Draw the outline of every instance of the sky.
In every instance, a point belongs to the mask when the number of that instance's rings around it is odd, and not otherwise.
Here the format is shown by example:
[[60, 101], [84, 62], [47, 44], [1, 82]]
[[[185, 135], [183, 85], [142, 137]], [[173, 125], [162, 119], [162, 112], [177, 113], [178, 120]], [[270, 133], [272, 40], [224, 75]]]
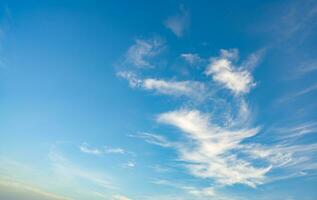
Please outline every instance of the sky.
[[86, 1], [31, 1], [1, 0], [0, 8], [0, 199], [12, 200], [233, 200], [315, 200], [317, 195], [317, 2], [313, 0], [241, 1], [174, 0], [170, 1], [100, 1], [96, 0]]

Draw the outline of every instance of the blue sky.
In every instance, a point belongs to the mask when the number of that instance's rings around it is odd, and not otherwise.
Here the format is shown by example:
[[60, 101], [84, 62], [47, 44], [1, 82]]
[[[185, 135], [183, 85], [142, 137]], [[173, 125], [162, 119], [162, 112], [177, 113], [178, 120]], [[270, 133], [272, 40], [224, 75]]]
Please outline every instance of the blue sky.
[[317, 198], [317, 111], [317, 4], [314, 0], [296, 1], [155, 1], [5, 1], [0, 3], [0, 199], [91, 200], [208, 200], [313, 200]]

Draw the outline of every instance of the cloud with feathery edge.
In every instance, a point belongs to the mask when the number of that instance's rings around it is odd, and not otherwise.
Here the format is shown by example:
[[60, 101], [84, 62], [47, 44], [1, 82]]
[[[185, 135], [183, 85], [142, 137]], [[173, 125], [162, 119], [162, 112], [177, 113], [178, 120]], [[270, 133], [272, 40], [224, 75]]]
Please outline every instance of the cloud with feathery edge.
[[168, 17], [164, 22], [165, 27], [172, 31], [177, 37], [182, 37], [184, 34], [185, 30], [189, 27], [190, 21], [190, 15], [188, 9], [187, 11], [183, 5], [181, 5], [180, 8], [180, 13], [172, 16]]

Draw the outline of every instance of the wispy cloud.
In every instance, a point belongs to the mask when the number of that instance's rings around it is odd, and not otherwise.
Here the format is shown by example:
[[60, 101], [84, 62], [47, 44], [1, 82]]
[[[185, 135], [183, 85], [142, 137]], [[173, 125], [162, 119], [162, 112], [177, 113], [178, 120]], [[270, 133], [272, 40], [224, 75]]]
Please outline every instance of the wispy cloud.
[[163, 185], [170, 186], [175, 188], [180, 189], [186, 192], [191, 195], [196, 196], [196, 198], [203, 197], [208, 197], [206, 198], [214, 197], [216, 196], [214, 188], [212, 187], [199, 188], [192, 186], [187, 185], [179, 183], [176, 181], [172, 181], [164, 179], [159, 179], [152, 182], [153, 183], [159, 185]]
[[198, 64], [204, 60], [197, 54], [193, 53], [183, 53], [182, 55], [181, 53], [181, 58], [182, 58], [187, 62], [192, 65]]
[[113, 195], [111, 200], [133, 200], [123, 195]]
[[126, 163], [122, 166], [124, 167], [129, 168], [134, 168], [136, 165], [136, 163], [132, 161], [130, 161]]
[[205, 84], [202, 83], [197, 81], [181, 81], [167, 80], [150, 78], [142, 79], [138, 78], [137, 75], [131, 72], [123, 71], [124, 72], [119, 72], [118, 75], [119, 76], [128, 80], [130, 87], [135, 88], [141, 88], [145, 90], [151, 90], [156, 92], [160, 94], [162, 94], [174, 96], [186, 96], [191, 98], [202, 99], [207, 95], [206, 92], [207, 88], [206, 88]]
[[185, 30], [189, 27], [190, 21], [190, 15], [188, 9], [187, 11], [183, 5], [181, 5], [180, 8], [180, 13], [169, 17], [164, 21], [164, 25], [169, 29], [178, 37], [182, 37], [184, 33]]
[[221, 127], [211, 123], [208, 115], [203, 114], [196, 110], [177, 110], [159, 115], [158, 120], [159, 122], [172, 125], [182, 130], [189, 139], [193, 140], [195, 145], [188, 145], [184, 144], [177, 149], [181, 160], [187, 163], [186, 166], [192, 175], [203, 178], [211, 178], [224, 185], [230, 185], [240, 183], [254, 187], [258, 184], [262, 184], [265, 179], [265, 174], [270, 171], [271, 166], [260, 168], [255, 167], [249, 162], [240, 158], [232, 152], [236, 150], [241, 142], [245, 139], [253, 136], [258, 132], [258, 128], [238, 130], [232, 130]]
[[317, 161], [314, 155], [317, 153], [317, 144], [306, 144], [302, 145], [286, 144], [268, 145], [252, 144], [241, 146], [242, 151], [247, 151], [248, 155], [256, 159], [264, 160], [272, 165], [273, 169], [280, 169], [279, 174], [268, 179], [265, 181], [270, 182], [276, 180], [308, 175], [307, 171], [312, 173], [316, 172], [317, 166]]
[[299, 93], [296, 93], [292, 96], [293, 98], [301, 96], [309, 93], [313, 91], [317, 90], [317, 84], [313, 85], [304, 89], [303, 90], [298, 92]]
[[266, 48], [261, 48], [263, 49], [260, 49], [249, 55], [248, 56], [241, 64], [241, 68], [246, 70], [251, 71], [258, 65], [259, 65], [259, 64], [263, 58], [264, 55], [266, 51]]
[[143, 83], [143, 87], [148, 90], [153, 90], [163, 94], [179, 96], [184, 96], [182, 95], [189, 96], [193, 96], [197, 97], [202, 94], [205, 90], [205, 88], [204, 84], [196, 81], [169, 81], [154, 79], [145, 79]]
[[103, 153], [98, 149], [87, 146], [89, 145], [85, 143], [79, 146], [80, 151], [82, 151], [84, 153], [97, 155], [101, 155]]
[[98, 173], [83, 169], [73, 164], [62, 154], [54, 148], [52, 148], [49, 155], [50, 160], [52, 164], [53, 170], [55, 174], [56, 175], [65, 180], [78, 179], [78, 178], [83, 179], [100, 187], [107, 189], [114, 190], [112, 189], [117, 189], [117, 187], [113, 185], [112, 181], [110, 181], [110, 178], [106, 178], [103, 173]]
[[80, 151], [84, 153], [96, 155], [111, 154], [124, 154], [128, 152], [122, 148], [115, 148], [109, 147], [97, 148], [89, 146], [87, 143], [84, 143], [79, 146]]
[[[219, 112], [201, 111], [193, 106], [184, 107], [180, 109], [162, 113], [157, 116], [157, 122], [173, 126], [180, 130], [182, 138], [174, 141], [165, 136], [146, 132], [137, 133], [132, 137], [138, 137], [151, 144], [176, 150], [177, 156], [177, 161], [185, 168], [187, 173], [198, 178], [212, 180], [216, 187], [220, 187], [238, 184], [243, 184], [255, 188], [259, 185], [280, 179], [306, 175], [309, 170], [313, 171], [317, 169], [316, 159], [313, 155], [316, 151], [316, 144], [294, 144], [287, 140], [274, 142], [270, 144], [262, 144], [256, 139], [262, 129], [252, 124], [254, 116], [246, 98], [251, 89], [255, 87], [256, 83], [251, 73], [260, 62], [266, 50], [261, 49], [251, 54], [239, 62], [239, 52], [236, 48], [228, 50], [220, 50], [220, 55], [211, 58], [204, 72], [208, 76], [212, 77], [213, 81], [222, 87], [231, 91], [228, 104], [226, 97], [212, 96], [214, 102], [224, 102]], [[172, 96], [185, 96], [192, 97], [202, 93], [205, 98], [210, 90], [204, 82], [165, 80], [167, 79], [139, 78], [134, 72], [118, 72], [119, 77], [127, 79], [131, 88], [138, 88]], [[192, 195], [210, 197], [217, 199], [214, 188], [185, 187], [181, 188]], [[291, 130], [290, 137], [299, 137], [314, 131], [315, 124], [304, 124]], [[197, 54], [181, 54], [182, 58], [191, 64], [202, 61]], [[297, 96], [304, 95], [316, 89], [312, 87], [300, 92]], [[156, 184], [171, 184], [161, 181]]]
[[130, 135], [128, 136], [140, 138], [151, 144], [153, 144], [164, 147], [171, 147], [176, 144], [174, 143], [169, 141], [165, 138], [162, 136], [156, 134], [143, 132], [141, 132], [139, 133], [134, 135]]
[[306, 95], [317, 90], [317, 84], [313, 84], [315, 85], [312, 85], [297, 92], [283, 97], [279, 99], [278, 98], [278, 103], [283, 103], [287, 101], [294, 100], [304, 95]]
[[260, 56], [251, 56], [247, 61], [243, 63], [243, 66], [235, 66], [235, 64], [238, 59], [239, 54], [237, 49], [231, 49], [229, 50], [221, 50], [221, 53], [219, 57], [215, 57], [210, 59], [210, 63], [207, 67], [205, 74], [211, 76], [212, 76], [213, 80], [218, 83], [222, 85], [226, 88], [230, 90], [235, 94], [244, 94], [249, 92], [251, 88], [255, 86], [252, 75], [247, 68], [253, 68], [258, 61]]
[[[185, 162], [185, 166], [192, 175], [202, 178], [209, 178], [216, 181], [220, 185], [244, 184], [252, 187], [285, 177], [285, 174], [293, 174], [287, 178], [306, 175], [305, 170], [316, 170], [317, 165], [314, 156], [317, 150], [316, 144], [297, 145], [289, 144], [279, 144], [263, 145], [250, 141], [245, 144], [245, 140], [254, 136], [259, 132], [258, 128], [247, 129], [247, 128], [237, 130], [227, 127], [220, 126], [213, 123], [208, 115], [195, 110], [177, 110], [158, 115], [158, 122], [172, 125], [180, 129], [185, 135], [187, 142], [182, 141], [172, 142], [163, 136], [147, 133], [138, 134], [138, 136], [147, 142], [167, 148], [174, 148], [178, 153], [180, 161]], [[280, 175], [271, 177], [269, 173], [276, 169], [284, 169], [284, 173], [280, 172]], [[314, 124], [307, 124], [292, 130], [300, 130], [306, 132], [307, 128], [311, 128]], [[259, 160], [262, 166], [255, 165]]]
[[311, 34], [316, 26], [317, 12], [317, 3], [312, 0], [308, 0], [306, 1], [296, 1], [286, 2], [279, 7], [279, 14], [278, 18], [274, 20], [274, 23], [270, 22], [270, 26], [272, 26], [270, 31], [276, 34], [275, 37], [283, 41], [288, 41], [292, 39], [296, 39], [298, 44]]
[[307, 122], [291, 126], [277, 128], [276, 130], [278, 133], [280, 138], [291, 138], [304, 136], [308, 134], [315, 133], [317, 132], [317, 122], [310, 121], [308, 122]]
[[106, 153], [115, 154], [125, 154], [126, 152], [124, 149], [120, 148], [106, 148], [105, 151]]
[[128, 65], [132, 65], [139, 68], [153, 68], [154, 66], [151, 62], [150, 60], [161, 52], [164, 48], [164, 43], [161, 39], [157, 38], [152, 38], [154, 39], [145, 40], [137, 39], [133, 45], [129, 48], [125, 56], [125, 59], [124, 64]]
[[299, 64], [292, 70], [290, 74], [290, 78], [295, 79], [304, 77], [309, 74], [313, 73], [317, 71], [317, 60], [311, 60], [309, 61], [305, 61]]

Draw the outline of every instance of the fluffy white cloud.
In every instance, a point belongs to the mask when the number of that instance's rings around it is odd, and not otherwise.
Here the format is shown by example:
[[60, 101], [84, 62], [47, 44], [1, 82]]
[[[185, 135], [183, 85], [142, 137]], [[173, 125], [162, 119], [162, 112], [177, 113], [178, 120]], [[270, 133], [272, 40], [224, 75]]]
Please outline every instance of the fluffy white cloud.
[[159, 39], [155, 38], [153, 39], [147, 40], [143, 40], [137, 39], [133, 45], [129, 48], [126, 54], [125, 59], [126, 64], [131, 64], [137, 67], [142, 68], [150, 68], [154, 67], [149, 60], [161, 52], [162, 49], [164, 48], [163, 41]]
[[183, 7], [185, 6], [181, 6], [180, 9], [180, 13], [176, 15], [171, 16], [164, 21], [164, 25], [169, 29], [178, 37], [182, 37], [184, 33], [184, 31], [188, 28], [190, 21], [190, 17], [189, 12]]
[[[246, 68], [242, 67], [237, 67], [233, 64], [238, 60], [238, 51], [235, 49], [231, 50], [221, 50], [221, 54], [219, 57], [211, 58], [210, 63], [207, 67], [205, 73], [207, 75], [212, 76], [213, 80], [224, 86], [226, 88], [230, 90], [235, 94], [241, 94], [248, 93], [251, 88], [255, 86], [252, 75], [250, 73]], [[243, 64], [249, 66], [255, 64], [255, 59], [251, 59], [248, 63]]]
[[132, 88], [138, 87], [147, 90], [152, 90], [158, 93], [167, 95], [178, 96], [185, 96], [198, 99], [203, 99], [206, 95], [206, 87], [203, 83], [196, 81], [176, 81], [157, 79], [152, 78], [142, 79], [138, 78], [134, 73], [125, 71], [123, 72], [119, 72], [118, 75], [119, 76], [128, 80], [130, 87], [134, 87]]

